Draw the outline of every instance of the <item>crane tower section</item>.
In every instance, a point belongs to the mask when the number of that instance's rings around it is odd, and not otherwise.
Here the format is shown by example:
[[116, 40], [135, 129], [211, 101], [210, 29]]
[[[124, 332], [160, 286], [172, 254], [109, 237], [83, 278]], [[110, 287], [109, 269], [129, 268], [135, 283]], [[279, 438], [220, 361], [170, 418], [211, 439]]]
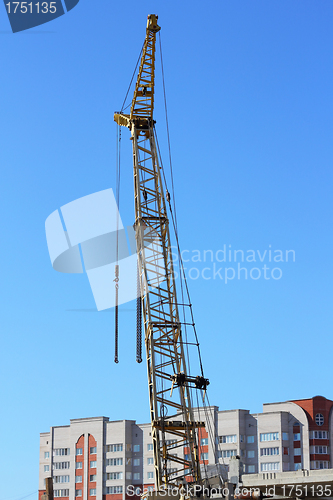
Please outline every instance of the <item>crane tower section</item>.
[[169, 229], [169, 223], [155, 139], [153, 115], [154, 103], [155, 53], [156, 34], [160, 29], [157, 23], [157, 16], [151, 14], [148, 18], [145, 40], [133, 98], [129, 114], [115, 113], [114, 118], [117, 123], [130, 129], [133, 151], [135, 206], [135, 225], [146, 353], [155, 472], [155, 481], [157, 489], [164, 485], [179, 483], [184, 478], [196, 484], [201, 483], [198, 447], [198, 429], [205, 424], [194, 420], [191, 400], [191, 388], [205, 389], [209, 382], [201, 376], [193, 377], [188, 375], [185, 357], [182, 330], [179, 315]]

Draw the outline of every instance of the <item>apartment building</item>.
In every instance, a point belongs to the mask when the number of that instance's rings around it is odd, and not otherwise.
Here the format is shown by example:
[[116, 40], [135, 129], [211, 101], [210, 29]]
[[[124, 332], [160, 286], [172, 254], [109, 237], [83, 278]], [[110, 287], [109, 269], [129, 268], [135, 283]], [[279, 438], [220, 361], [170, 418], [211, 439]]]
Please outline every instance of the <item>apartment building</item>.
[[[39, 499], [45, 488], [45, 477], [53, 476], [54, 496], [70, 500], [119, 500], [138, 499], [137, 495], [143, 488], [154, 489], [153, 449], [150, 424], [138, 424], [133, 420], [111, 421], [106, 416], [71, 420], [70, 425], [51, 427], [50, 432], [40, 433]], [[222, 411], [215, 405], [207, 409], [195, 408], [196, 419], [206, 422], [206, 428], [199, 431], [199, 450], [202, 467], [218, 462], [228, 466], [231, 457], [238, 455], [243, 463], [244, 474], [272, 471], [289, 471], [301, 469], [322, 469], [331, 468], [333, 433], [332, 411], [333, 403], [320, 395], [310, 399], [264, 404], [262, 413], [254, 414], [242, 409]], [[188, 450], [174, 445], [178, 454], [186, 457]], [[214, 442], [214, 433], [218, 438]]]
[[122, 500], [128, 486], [153, 488], [154, 478], [153, 452], [150, 425], [144, 424], [139, 426], [133, 420], [111, 421], [106, 417], [95, 417], [70, 420], [70, 425], [51, 427], [50, 432], [40, 433], [40, 465], [39, 498], [45, 490], [45, 477], [53, 477], [54, 497], [72, 498], [76, 497], [83, 500], [92, 498]]
[[270, 471], [290, 471], [302, 469], [325, 469], [333, 467], [331, 463], [333, 436], [333, 427], [332, 414], [333, 402], [321, 396], [317, 396], [310, 399], [273, 403], [263, 405], [263, 413], [257, 414], [252, 414], [247, 410], [219, 411], [217, 415], [219, 440], [218, 456], [228, 464], [229, 457], [239, 455], [243, 464], [243, 472], [248, 473], [256, 473]]

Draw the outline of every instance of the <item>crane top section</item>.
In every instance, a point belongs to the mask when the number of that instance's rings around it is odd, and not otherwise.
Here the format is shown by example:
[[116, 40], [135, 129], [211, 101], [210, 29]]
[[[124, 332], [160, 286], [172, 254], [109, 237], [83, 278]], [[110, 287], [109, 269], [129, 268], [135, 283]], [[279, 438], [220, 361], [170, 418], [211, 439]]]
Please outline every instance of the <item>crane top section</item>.
[[157, 25], [158, 16], [154, 14], [150, 14], [152, 15], [148, 15], [147, 22], [147, 30], [157, 33], [161, 28]]
[[152, 14], [148, 16], [147, 22], [146, 35], [138, 74], [133, 98], [132, 100], [130, 114], [118, 113], [114, 113], [114, 119], [119, 125], [131, 128], [134, 123], [137, 128], [147, 129], [151, 127], [153, 123], [154, 93], [155, 75], [155, 52], [156, 34], [160, 29], [157, 22], [159, 16]]

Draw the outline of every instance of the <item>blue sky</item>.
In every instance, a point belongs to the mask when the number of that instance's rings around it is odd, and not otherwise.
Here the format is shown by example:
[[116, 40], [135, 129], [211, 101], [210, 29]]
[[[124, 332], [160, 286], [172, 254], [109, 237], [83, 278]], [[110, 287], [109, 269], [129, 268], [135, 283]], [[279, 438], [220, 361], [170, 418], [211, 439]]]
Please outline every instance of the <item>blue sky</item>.
[[[113, 311], [97, 313], [86, 275], [57, 274], [50, 264], [44, 230], [45, 219], [58, 207], [81, 197], [115, 185], [116, 135], [113, 112], [120, 109], [144, 38], [147, 13], [158, 13], [160, 22], [181, 248], [192, 251], [230, 249], [295, 251], [295, 262], [276, 262], [282, 273], [281, 279], [233, 279], [189, 279], [189, 283], [206, 374], [210, 381], [210, 401], [222, 409], [245, 408], [258, 413], [263, 403], [321, 395], [333, 399], [331, 368], [332, 334], [332, 90], [332, 2], [328, 0], [228, 0], [199, 2], [173, 1], [122, 2], [81, 0], [75, 9], [47, 25], [12, 35], [4, 6], [0, 11], [1, 61], [2, 66], [0, 111], [2, 184], [1, 207], [2, 215], [2, 339], [1, 388], [2, 470], [7, 472], [1, 488], [0, 500], [16, 500], [37, 490], [39, 433], [54, 425], [66, 425], [70, 418], [101, 415], [147, 422], [149, 417], [145, 364], [135, 364], [135, 304], [122, 305], [120, 316], [120, 365], [113, 364]], [[122, 130], [122, 174], [120, 212], [125, 226], [133, 223], [134, 214], [131, 148], [128, 130]], [[167, 149], [159, 60], [157, 56], [156, 123], [166, 165]], [[237, 268], [237, 263], [220, 263], [189, 262], [186, 266], [212, 273], [213, 265]], [[248, 271], [264, 263], [246, 263]]]

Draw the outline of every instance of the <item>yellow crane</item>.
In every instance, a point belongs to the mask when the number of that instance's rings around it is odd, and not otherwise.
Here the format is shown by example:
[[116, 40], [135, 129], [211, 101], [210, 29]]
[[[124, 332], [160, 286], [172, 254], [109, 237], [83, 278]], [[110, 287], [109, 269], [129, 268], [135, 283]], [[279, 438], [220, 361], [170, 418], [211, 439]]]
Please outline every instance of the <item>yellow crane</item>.
[[115, 112], [114, 119], [119, 125], [129, 128], [131, 135], [133, 154], [135, 200], [135, 226], [144, 331], [148, 376], [151, 421], [155, 471], [155, 483], [158, 491], [162, 485], [174, 485], [185, 481], [201, 485], [200, 463], [198, 448], [198, 431], [206, 424], [195, 420], [191, 398], [191, 388], [205, 391], [209, 381], [202, 375], [190, 376], [186, 366], [182, 325], [180, 321], [169, 229], [169, 222], [166, 202], [170, 201], [170, 195], [164, 192], [154, 130], [154, 119], [155, 53], [156, 35], [159, 30], [157, 15], [149, 15], [139, 71], [129, 114]]

